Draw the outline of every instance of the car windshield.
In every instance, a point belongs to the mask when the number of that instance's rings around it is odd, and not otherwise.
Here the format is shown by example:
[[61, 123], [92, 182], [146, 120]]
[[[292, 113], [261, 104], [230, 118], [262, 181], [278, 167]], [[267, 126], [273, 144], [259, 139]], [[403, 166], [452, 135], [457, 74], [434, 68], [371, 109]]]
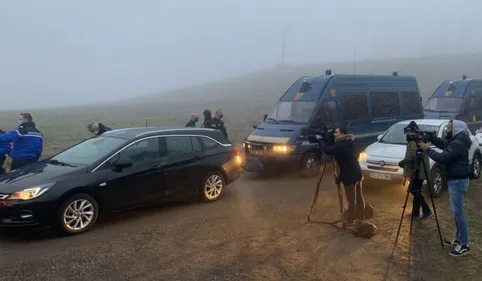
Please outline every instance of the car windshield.
[[307, 123], [310, 119], [317, 104], [317, 102], [307, 101], [279, 101], [276, 105], [267, 118], [267, 122], [272, 121], [281, 123], [283, 122], [300, 124]]
[[[406, 137], [404, 133], [404, 128], [408, 125], [406, 124], [395, 124], [387, 131], [379, 142], [383, 143], [392, 144], [406, 145], [407, 144]], [[439, 128], [439, 126], [433, 125], [426, 125], [418, 124], [419, 127], [421, 131], [434, 132], [438, 134]]]
[[89, 139], [74, 146], [62, 152], [51, 158], [51, 160], [57, 161], [59, 162], [77, 165], [90, 165], [101, 159], [119, 147], [127, 142], [128, 140], [119, 138], [107, 137], [101, 137], [103, 136]]
[[463, 98], [455, 97], [431, 97], [427, 102], [424, 108], [424, 109], [429, 111], [444, 112], [455, 112], [459, 111], [463, 101]]

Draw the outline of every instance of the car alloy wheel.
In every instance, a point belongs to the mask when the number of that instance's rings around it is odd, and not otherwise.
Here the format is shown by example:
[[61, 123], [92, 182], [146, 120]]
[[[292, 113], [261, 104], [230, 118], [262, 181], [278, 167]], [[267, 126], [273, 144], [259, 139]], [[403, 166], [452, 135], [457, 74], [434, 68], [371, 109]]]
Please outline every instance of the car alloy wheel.
[[94, 216], [94, 208], [92, 203], [84, 199], [80, 199], [72, 202], [65, 210], [63, 216], [63, 220], [65, 227], [71, 230], [76, 231], [80, 231], [86, 227], [90, 224]]
[[439, 197], [443, 191], [446, 187], [446, 180], [443, 174], [441, 169], [438, 167], [436, 167], [432, 170], [431, 175], [431, 186], [430, 186], [433, 197]]
[[60, 206], [58, 216], [58, 225], [60, 230], [65, 234], [73, 235], [86, 232], [92, 228], [97, 220], [99, 208], [95, 199], [86, 194], [76, 194], [69, 198]]
[[471, 178], [474, 179], [479, 179], [481, 170], [481, 162], [480, 158], [478, 154], [475, 154], [473, 157], [472, 169], [472, 173]]
[[203, 198], [208, 201], [213, 201], [218, 199], [222, 193], [224, 189], [225, 185], [225, 183], [224, 179], [220, 173], [216, 172], [212, 172], [206, 176], [203, 186]]

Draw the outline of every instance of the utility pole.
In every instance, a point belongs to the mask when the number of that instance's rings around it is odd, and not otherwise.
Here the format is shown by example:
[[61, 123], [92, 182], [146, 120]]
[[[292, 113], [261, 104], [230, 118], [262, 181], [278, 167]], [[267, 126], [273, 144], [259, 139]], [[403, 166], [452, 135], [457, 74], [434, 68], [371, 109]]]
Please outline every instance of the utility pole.
[[285, 59], [286, 45], [286, 41], [287, 31], [288, 27], [286, 26], [284, 26], [283, 33], [282, 50], [282, 52], [281, 65], [285, 65]]

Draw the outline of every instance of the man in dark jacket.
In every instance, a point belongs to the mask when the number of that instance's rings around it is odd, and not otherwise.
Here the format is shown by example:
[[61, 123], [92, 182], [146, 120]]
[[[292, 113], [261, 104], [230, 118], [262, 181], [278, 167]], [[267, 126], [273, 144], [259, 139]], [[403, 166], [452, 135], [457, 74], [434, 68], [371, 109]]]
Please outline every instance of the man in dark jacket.
[[112, 129], [106, 126], [101, 123], [93, 122], [94, 123], [90, 123], [87, 127], [88, 131], [95, 135], [96, 136], [98, 136], [108, 131], [111, 131]]
[[[6, 141], [0, 143], [0, 175], [5, 174], [4, 163], [6, 159], [6, 155], [8, 155], [10, 151], [11, 147], [11, 146], [10, 142]], [[2, 130], [0, 130], [0, 134], [5, 134], [6, 132]]]
[[444, 151], [440, 153], [430, 148], [430, 145], [423, 143], [418, 144], [421, 148], [427, 151], [429, 157], [438, 163], [442, 164], [444, 173], [447, 180], [451, 209], [455, 217], [456, 233], [455, 239], [451, 241], [446, 241], [446, 244], [456, 247], [450, 254], [453, 256], [462, 256], [470, 252], [468, 244], [468, 228], [463, 207], [464, 196], [468, 191], [470, 170], [469, 159], [469, 152], [472, 142], [469, 136], [466, 122], [458, 120], [451, 120], [445, 128], [445, 140], [434, 136], [431, 137], [431, 143]]
[[334, 137], [335, 135], [335, 143], [331, 146], [327, 146], [324, 140], [328, 137], [326, 135], [319, 139], [319, 144], [320, 150], [328, 155], [334, 156], [337, 164], [337, 171], [335, 171], [337, 178], [344, 186], [348, 204], [348, 211], [347, 218], [348, 222], [352, 222], [356, 219], [363, 220], [365, 219], [365, 202], [362, 190], [362, 180], [363, 178], [357, 157], [356, 146], [354, 142], [354, 136], [350, 134], [347, 134], [347, 129], [343, 127], [335, 128]]
[[192, 113], [191, 116], [190, 120], [189, 120], [185, 126], [186, 127], [196, 127], [196, 124], [199, 120], [198, 114], [196, 113]]
[[22, 113], [19, 118], [17, 130], [8, 132], [5, 134], [0, 134], [0, 143], [8, 142], [9, 143], [13, 143], [12, 148], [10, 151], [9, 156], [12, 160], [11, 171], [38, 161], [43, 150], [43, 135], [37, 128], [30, 113]]
[[223, 121], [221, 120], [223, 117], [223, 113], [221, 109], [218, 109], [215, 113], [215, 118], [213, 118], [213, 125], [215, 126], [211, 127], [219, 130], [223, 133], [226, 138], [228, 138], [228, 134]]
[[[407, 144], [405, 156], [403, 160], [399, 162], [399, 166], [403, 169], [403, 175], [406, 179], [410, 179], [409, 189], [413, 196], [413, 201], [412, 214], [415, 220], [422, 220], [430, 217], [432, 213], [422, 193], [422, 189], [423, 183], [426, 178], [424, 166], [428, 174], [430, 172], [429, 159], [428, 154], [424, 151], [422, 155], [424, 167], [420, 162], [420, 167], [419, 171], [414, 171], [418, 160], [416, 153], [418, 148], [416, 141], [409, 141]], [[406, 128], [407, 135], [413, 135], [420, 131], [418, 125], [412, 120]], [[420, 209], [421, 207], [424, 215], [420, 216]]]
[[204, 128], [212, 128], [213, 126], [213, 121], [212, 114], [210, 110], [206, 109], [203, 113], [204, 121], [201, 127]]

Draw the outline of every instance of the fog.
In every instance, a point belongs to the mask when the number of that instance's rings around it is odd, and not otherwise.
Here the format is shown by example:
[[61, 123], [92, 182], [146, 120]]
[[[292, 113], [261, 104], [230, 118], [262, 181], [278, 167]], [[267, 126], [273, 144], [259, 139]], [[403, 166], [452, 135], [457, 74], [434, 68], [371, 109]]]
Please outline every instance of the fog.
[[282, 62], [283, 34], [286, 29], [285, 62], [291, 65], [313, 64], [331, 62], [431, 55], [435, 54], [477, 52], [482, 51], [482, 23], [480, 17], [482, 1], [464, 1], [461, 7], [448, 0], [416, 1], [313, 1], [258, 0], [232, 1], [225, 0], [209, 1], [128, 0], [76, 1], [55, 0], [35, 1], [3, 0], [0, 4], [0, 110], [86, 104], [156, 93], [272, 68]]

